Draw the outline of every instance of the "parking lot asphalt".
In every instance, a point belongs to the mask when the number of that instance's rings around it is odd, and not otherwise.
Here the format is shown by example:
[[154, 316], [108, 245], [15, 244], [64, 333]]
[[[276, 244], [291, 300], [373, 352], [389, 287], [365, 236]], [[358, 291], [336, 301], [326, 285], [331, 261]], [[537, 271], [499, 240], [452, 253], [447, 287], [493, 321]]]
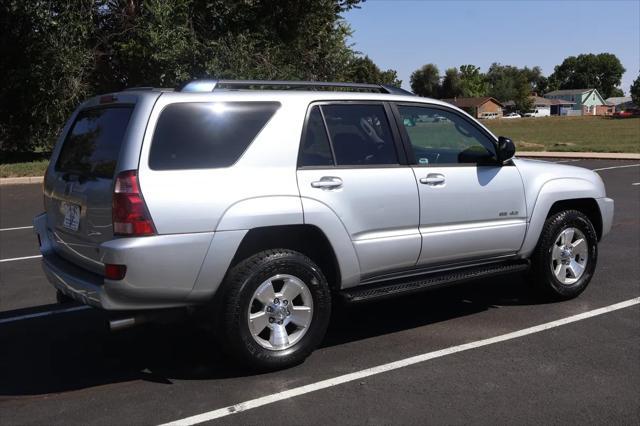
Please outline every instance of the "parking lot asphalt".
[[[261, 397], [274, 397], [265, 404], [254, 409], [252, 404], [236, 406], [209, 423], [234, 424], [541, 424], [640, 424], [640, 305], [636, 304], [593, 317], [463, 351], [447, 350], [640, 297], [640, 184], [640, 168], [632, 161], [590, 160], [557, 160], [599, 171], [616, 206], [613, 230], [600, 244], [597, 272], [588, 289], [579, 298], [563, 303], [540, 303], [531, 296], [520, 274], [376, 303], [336, 307], [324, 344], [302, 365], [276, 373], [254, 374], [233, 367], [206, 332], [187, 321], [161, 325], [152, 324], [115, 333], [106, 331], [104, 313], [91, 309], [76, 309], [74, 305], [55, 305], [55, 294], [41, 272], [39, 258], [13, 259], [38, 255], [37, 242], [32, 229], [4, 229], [30, 226], [32, 217], [42, 210], [41, 185], [4, 186], [0, 188], [0, 358], [0, 424], [158, 424], [180, 420]], [[331, 379], [436, 351], [442, 356], [334, 385]], [[312, 385], [291, 398], [277, 394]], [[331, 385], [312, 387], [327, 379]]]

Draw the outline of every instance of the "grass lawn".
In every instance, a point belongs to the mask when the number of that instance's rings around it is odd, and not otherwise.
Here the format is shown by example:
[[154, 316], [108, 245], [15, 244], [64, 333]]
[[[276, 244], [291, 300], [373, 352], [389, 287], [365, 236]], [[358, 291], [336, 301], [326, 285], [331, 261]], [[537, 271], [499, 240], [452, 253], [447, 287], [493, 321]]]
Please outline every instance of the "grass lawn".
[[0, 164], [0, 178], [10, 177], [31, 176], [43, 176], [49, 161], [47, 160], [39, 160], [37, 161], [21, 162], [4, 164]]
[[10, 177], [33, 176], [43, 176], [49, 161], [50, 153], [48, 152], [20, 153], [4, 153], [0, 152], [0, 178]]
[[513, 139], [520, 151], [562, 151], [585, 152], [615, 152], [636, 153], [640, 152], [640, 118], [614, 119], [595, 116], [563, 117], [554, 116], [550, 117], [509, 119], [484, 120], [483, 123], [496, 135], [509, 137]]

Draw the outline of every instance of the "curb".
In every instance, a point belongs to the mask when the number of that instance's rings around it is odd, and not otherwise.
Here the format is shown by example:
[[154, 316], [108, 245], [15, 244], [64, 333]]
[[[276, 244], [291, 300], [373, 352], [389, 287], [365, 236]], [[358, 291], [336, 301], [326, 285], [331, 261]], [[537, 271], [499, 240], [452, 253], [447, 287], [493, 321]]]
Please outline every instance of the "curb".
[[516, 151], [516, 156], [525, 157], [554, 158], [583, 159], [599, 159], [622, 160], [640, 160], [640, 153], [610, 153], [588, 152], [550, 152], [546, 151], [540, 152], [526, 152]]
[[4, 178], [0, 178], [0, 186], [7, 185], [25, 184], [29, 184], [42, 183], [43, 181], [43, 176], [36, 176], [34, 177], [18, 177]]

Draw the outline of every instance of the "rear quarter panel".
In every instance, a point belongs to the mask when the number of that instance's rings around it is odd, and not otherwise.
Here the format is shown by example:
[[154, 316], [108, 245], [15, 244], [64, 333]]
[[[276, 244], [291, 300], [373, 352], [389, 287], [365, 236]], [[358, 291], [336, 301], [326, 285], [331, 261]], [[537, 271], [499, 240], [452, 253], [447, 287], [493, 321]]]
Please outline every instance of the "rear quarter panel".
[[[169, 104], [179, 102], [261, 101], [266, 99], [258, 94], [194, 94], [170, 93], [162, 96], [156, 104], [149, 121], [148, 130], [145, 135], [140, 157], [139, 172], [141, 189], [153, 220], [159, 234], [203, 232], [219, 230], [246, 229], [249, 225], [247, 217], [259, 212], [274, 217], [269, 201], [259, 199], [267, 197], [279, 197], [290, 205], [289, 197], [299, 197], [296, 181], [297, 151], [305, 108], [300, 108], [296, 102], [282, 102], [279, 109], [256, 137], [236, 163], [230, 167], [206, 169], [176, 170], [151, 170], [148, 161], [154, 127], [161, 112]], [[291, 223], [302, 223], [302, 208], [298, 199], [293, 213], [289, 212]]]

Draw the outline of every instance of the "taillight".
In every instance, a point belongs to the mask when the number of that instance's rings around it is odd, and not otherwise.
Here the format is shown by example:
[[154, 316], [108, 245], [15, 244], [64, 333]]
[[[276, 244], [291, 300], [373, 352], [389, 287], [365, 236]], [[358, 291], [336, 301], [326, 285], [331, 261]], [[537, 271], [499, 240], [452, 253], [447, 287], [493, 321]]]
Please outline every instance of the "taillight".
[[134, 236], [154, 235], [155, 231], [154, 225], [148, 212], [138, 184], [137, 173], [135, 170], [121, 172], [116, 178], [114, 189], [112, 206], [113, 228], [115, 235]]

